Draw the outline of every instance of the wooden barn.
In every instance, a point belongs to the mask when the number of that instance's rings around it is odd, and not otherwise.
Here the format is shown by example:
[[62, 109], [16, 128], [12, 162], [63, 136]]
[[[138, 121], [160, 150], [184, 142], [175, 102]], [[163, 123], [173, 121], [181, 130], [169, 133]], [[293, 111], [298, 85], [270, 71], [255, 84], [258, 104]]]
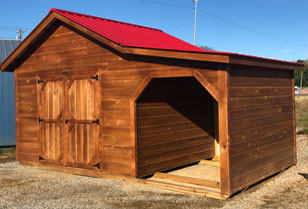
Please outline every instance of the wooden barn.
[[305, 69], [301, 64], [231, 53], [203, 50], [156, 29], [126, 23], [52, 8], [49, 13], [20, 45], [1, 65], [1, 71], [15, 71], [17, 157], [20, 163], [67, 172], [92, 176], [111, 176], [138, 180], [143, 177], [204, 160], [214, 159], [219, 162], [219, 173], [216, 193], [223, 197], [227, 197], [296, 163], [296, 155], [293, 71]]

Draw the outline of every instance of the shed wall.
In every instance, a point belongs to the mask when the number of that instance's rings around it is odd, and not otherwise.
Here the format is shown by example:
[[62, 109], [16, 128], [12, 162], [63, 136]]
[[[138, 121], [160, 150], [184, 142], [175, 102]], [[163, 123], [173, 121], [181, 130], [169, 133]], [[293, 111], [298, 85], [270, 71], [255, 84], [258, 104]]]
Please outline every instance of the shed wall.
[[0, 72], [0, 119], [1, 117], [0, 124], [0, 146], [12, 146], [16, 144], [15, 139], [16, 138], [15, 133], [15, 107], [14, 102], [15, 98], [14, 85], [14, 73], [6, 72]]
[[[103, 170], [116, 173], [128, 175], [136, 175], [135, 136], [135, 121], [133, 120], [134, 110], [132, 107], [132, 101], [141, 84], [148, 78], [149, 73], [161, 76], [181, 76], [193, 75], [197, 68], [180, 67], [172, 65], [150, 63], [142, 60], [138, 61], [133, 61], [118, 55], [106, 46], [98, 44], [79, 34], [73, 29], [61, 25], [55, 32], [44, 41], [25, 61], [16, 71], [16, 94], [18, 154], [19, 161], [29, 161], [38, 162], [39, 158], [39, 150], [37, 106], [37, 78], [35, 74], [58, 75], [68, 71], [68, 74], [95, 73], [100, 70], [100, 78], [102, 90], [100, 107], [102, 116], [101, 135], [99, 142], [101, 152], [102, 166]], [[203, 72], [203, 74], [209, 74], [209, 82], [216, 86], [217, 74], [215, 71], [208, 70]]]
[[[60, 27], [38, 48], [34, 52], [31, 56], [27, 58], [23, 64], [15, 71], [16, 89], [16, 131], [18, 158], [21, 161], [29, 161], [38, 162], [39, 158], [39, 133], [37, 98], [37, 74], [54, 75], [62, 75], [62, 71], [69, 72], [86, 73], [88, 74], [97, 72], [100, 67], [98, 62], [95, 61], [107, 59], [109, 52], [86, 39], [71, 31], [64, 27]], [[89, 59], [89, 63], [85, 61]]]
[[230, 164], [231, 186], [232, 193], [240, 190], [293, 164], [295, 160], [294, 155], [294, 139], [293, 114], [293, 99], [292, 95], [294, 90], [292, 85], [293, 71], [274, 69], [261, 69], [250, 67], [231, 67], [230, 72], [229, 109], [230, 158]]

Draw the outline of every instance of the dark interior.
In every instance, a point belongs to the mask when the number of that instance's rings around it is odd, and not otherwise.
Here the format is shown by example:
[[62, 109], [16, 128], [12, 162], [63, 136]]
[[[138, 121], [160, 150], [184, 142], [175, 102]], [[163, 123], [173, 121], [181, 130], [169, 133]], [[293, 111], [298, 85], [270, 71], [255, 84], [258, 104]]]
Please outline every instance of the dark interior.
[[157, 171], [173, 168], [197, 161], [205, 158], [209, 158], [215, 156], [215, 144], [214, 146], [215, 135], [214, 114], [216, 102], [201, 84], [194, 77], [185, 77], [181, 78], [165, 78], [153, 79], [141, 95], [137, 102], [137, 140], [138, 152], [139, 176], [149, 175]]

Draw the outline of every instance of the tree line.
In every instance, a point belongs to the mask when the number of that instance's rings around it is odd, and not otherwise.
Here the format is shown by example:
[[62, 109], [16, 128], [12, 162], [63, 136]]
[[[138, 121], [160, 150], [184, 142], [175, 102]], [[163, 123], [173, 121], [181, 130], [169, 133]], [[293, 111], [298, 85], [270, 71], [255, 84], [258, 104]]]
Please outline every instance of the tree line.
[[[303, 73], [303, 77], [302, 86], [308, 86], [308, 59], [304, 60], [303, 60], [300, 59], [296, 61], [299, 63], [304, 63], [306, 64], [305, 71]], [[296, 71], [295, 70], [294, 75], [295, 86], [300, 86], [301, 78], [301, 71]]]

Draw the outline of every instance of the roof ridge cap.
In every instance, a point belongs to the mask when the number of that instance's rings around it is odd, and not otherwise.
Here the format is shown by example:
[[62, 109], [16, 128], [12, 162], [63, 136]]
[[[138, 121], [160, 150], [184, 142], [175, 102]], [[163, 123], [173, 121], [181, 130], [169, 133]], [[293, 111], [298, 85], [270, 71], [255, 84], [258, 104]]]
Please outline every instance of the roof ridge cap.
[[163, 32], [163, 31], [159, 29], [146, 26], [139, 25], [125, 22], [120, 21], [116, 20], [114, 20], [106, 18], [95, 16], [81, 13], [69, 11], [55, 8], [51, 8], [49, 11], [49, 13], [51, 12], [55, 12], [59, 13], [60, 12], [64, 12], [78, 15], [88, 17], [100, 19], [114, 22], [128, 25], [142, 28], [153, 30], [159, 31]]

